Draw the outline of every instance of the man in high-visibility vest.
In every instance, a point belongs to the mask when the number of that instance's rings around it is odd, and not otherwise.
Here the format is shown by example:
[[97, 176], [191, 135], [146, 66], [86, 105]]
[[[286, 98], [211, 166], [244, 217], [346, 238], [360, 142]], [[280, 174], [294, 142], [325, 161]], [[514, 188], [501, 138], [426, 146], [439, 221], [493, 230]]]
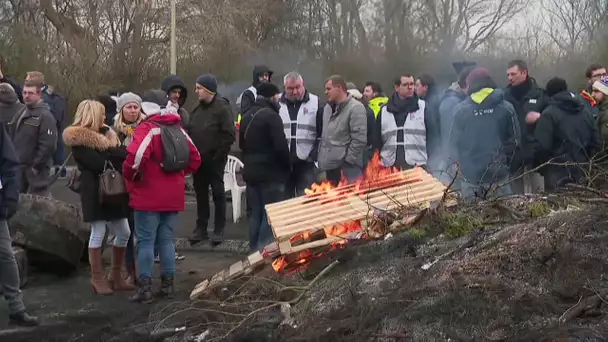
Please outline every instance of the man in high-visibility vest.
[[304, 195], [304, 190], [315, 182], [315, 170], [316, 152], [321, 131], [325, 102], [316, 95], [311, 93], [306, 89], [304, 79], [300, 73], [293, 71], [284, 76], [284, 91], [281, 95], [279, 102], [280, 107], [279, 114], [282, 120], [285, 134], [290, 152], [292, 168], [289, 174], [286, 185], [286, 197], [291, 198]]
[[418, 166], [423, 166], [427, 164], [427, 125], [428, 121], [427, 112], [427, 103], [415, 94], [415, 78], [410, 74], [403, 74], [395, 79], [395, 91], [387, 104], [383, 106], [376, 120], [376, 125], [374, 135], [374, 148], [380, 152], [381, 162], [386, 167], [398, 167], [402, 169], [408, 169]]
[[236, 103], [237, 108], [238, 112], [237, 117], [235, 124], [238, 130], [240, 123], [243, 115], [252, 107], [256, 100], [257, 95], [256, 86], [262, 81], [266, 81], [270, 82], [273, 73], [274, 72], [264, 65], [256, 65], [253, 70], [253, 77], [252, 86], [247, 89], [237, 98]]
[[377, 118], [380, 112], [382, 106], [388, 102], [389, 98], [385, 96], [382, 92], [382, 88], [378, 83], [374, 82], [368, 81], [365, 86], [363, 94], [363, 99], [372, 110], [376, 118]]

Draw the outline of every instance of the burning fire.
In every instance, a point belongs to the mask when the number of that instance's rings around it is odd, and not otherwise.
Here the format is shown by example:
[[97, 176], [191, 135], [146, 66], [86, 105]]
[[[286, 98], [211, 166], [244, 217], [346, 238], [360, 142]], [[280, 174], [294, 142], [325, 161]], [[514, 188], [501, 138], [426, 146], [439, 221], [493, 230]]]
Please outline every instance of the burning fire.
[[[343, 174], [338, 184], [334, 185], [328, 181], [312, 184], [310, 188], [305, 190], [305, 196], [313, 200], [318, 200], [321, 204], [325, 205], [331, 202], [337, 202], [349, 195], [361, 195], [376, 190], [412, 182], [422, 181], [419, 179], [407, 179], [398, 167], [383, 167], [380, 156], [377, 151], [368, 164], [361, 177], [351, 185]], [[293, 272], [305, 268], [311, 260], [318, 258], [330, 251], [345, 246], [355, 233], [358, 237], [369, 238], [368, 234], [364, 234], [361, 220], [348, 221], [330, 226], [316, 232], [306, 232], [295, 235], [290, 240], [292, 247], [329, 238], [340, 238], [330, 244], [315, 248], [309, 248], [302, 251], [278, 257], [272, 264], [276, 272]]]

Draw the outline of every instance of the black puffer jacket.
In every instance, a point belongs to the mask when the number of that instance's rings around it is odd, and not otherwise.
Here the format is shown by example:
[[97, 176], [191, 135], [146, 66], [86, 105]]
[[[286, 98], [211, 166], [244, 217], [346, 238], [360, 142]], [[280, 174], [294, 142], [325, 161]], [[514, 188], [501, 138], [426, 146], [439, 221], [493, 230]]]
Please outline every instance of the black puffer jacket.
[[178, 87], [181, 90], [180, 97], [178, 101], [179, 108], [178, 112], [182, 120], [182, 126], [187, 127], [190, 122], [190, 117], [189, 113], [185, 110], [184, 106], [186, 102], [188, 96], [188, 92], [184, 82], [179, 76], [175, 75], [170, 75], [166, 78], [165, 78], [161, 84], [161, 89], [169, 96], [170, 91]]
[[569, 182], [577, 182], [583, 175], [581, 166], [573, 166], [551, 165], [552, 164], [575, 163], [586, 163], [601, 149], [601, 142], [598, 130], [587, 110], [576, 94], [566, 91], [555, 94], [549, 101], [549, 105], [543, 112], [536, 125], [532, 147], [536, 164], [541, 165], [551, 160], [551, 163], [540, 170], [545, 177], [546, 190], [552, 190], [559, 185]]
[[235, 128], [232, 121], [232, 114], [229, 102], [219, 94], [216, 94], [210, 103], [199, 102], [199, 104], [192, 112], [192, 118], [188, 128], [188, 132], [193, 142], [199, 151], [203, 161], [207, 158], [211, 158], [217, 161], [221, 162], [225, 161], [232, 145], [236, 139]]
[[533, 160], [532, 150], [529, 146], [533, 139], [535, 125], [530, 125], [525, 122], [525, 118], [529, 112], [535, 112], [542, 113], [548, 103], [548, 98], [545, 90], [539, 86], [534, 78], [530, 77], [523, 83], [516, 86], [509, 85], [505, 90], [505, 100], [512, 104], [516, 112], [521, 133], [521, 143], [520, 147], [516, 153], [515, 157], [511, 166], [511, 170], [515, 172], [521, 169], [525, 165], [530, 165]]
[[239, 132], [239, 146], [243, 153], [244, 171], [243, 178], [249, 184], [259, 184], [275, 182], [285, 182], [290, 171], [290, 153], [283, 128], [283, 123], [279, 115], [279, 104], [259, 96], [251, 109], [244, 115]]

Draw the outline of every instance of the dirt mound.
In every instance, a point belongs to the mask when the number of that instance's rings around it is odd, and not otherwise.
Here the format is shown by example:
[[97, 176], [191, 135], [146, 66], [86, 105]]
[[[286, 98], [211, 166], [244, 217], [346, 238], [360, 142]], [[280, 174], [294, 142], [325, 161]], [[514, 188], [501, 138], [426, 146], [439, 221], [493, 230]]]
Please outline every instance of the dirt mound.
[[[202, 301], [189, 305], [197, 314], [188, 318], [190, 325], [211, 332], [212, 340], [299, 341], [355, 341], [488, 340], [556, 340], [599, 341], [608, 339], [608, 283], [603, 275], [608, 268], [608, 215], [604, 207], [586, 206], [579, 200], [536, 196], [511, 198], [437, 214], [389, 240], [350, 247], [312, 265], [306, 273], [288, 277], [278, 277], [268, 270], [254, 277], [242, 278], [216, 290]], [[330, 271], [311, 281], [315, 273], [331, 262], [336, 262]]]
[[[461, 340], [541, 340], [545, 338], [608, 338], [608, 321], [605, 316], [604, 298], [608, 291], [608, 284], [601, 278], [608, 265], [608, 215], [599, 210], [561, 212], [523, 224], [518, 224], [476, 233], [469, 237], [451, 242], [438, 241], [419, 248], [417, 257], [405, 257], [400, 253], [383, 253], [374, 260], [354, 259], [348, 263], [361, 265], [356, 271], [346, 271], [320, 282], [311, 293], [310, 299], [299, 306], [301, 326], [319, 338], [340, 338], [344, 340], [396, 338], [423, 340], [446, 338]], [[453, 253], [424, 270], [429, 262], [442, 255], [432, 251], [444, 251], [448, 244]], [[580, 303], [599, 294], [599, 298], [578, 314]], [[322, 322], [319, 317], [328, 317], [323, 330], [315, 322]], [[342, 322], [349, 319], [354, 321], [346, 326]], [[312, 315], [315, 319], [305, 324]], [[392, 245], [403, 243], [395, 240]]]

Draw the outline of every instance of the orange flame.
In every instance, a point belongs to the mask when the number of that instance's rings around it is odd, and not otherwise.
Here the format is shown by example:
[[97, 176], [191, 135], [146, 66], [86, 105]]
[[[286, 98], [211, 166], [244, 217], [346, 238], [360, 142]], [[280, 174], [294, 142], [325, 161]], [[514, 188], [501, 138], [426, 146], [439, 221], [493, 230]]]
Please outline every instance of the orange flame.
[[[415, 178], [406, 179], [405, 175], [396, 167], [383, 167], [378, 151], [373, 156], [359, 179], [350, 184], [343, 174], [338, 184], [334, 186], [330, 181], [312, 184], [309, 189], [305, 189], [305, 196], [313, 200], [319, 200], [321, 205], [333, 202], [337, 205], [343, 205], [336, 202], [351, 194], [359, 195], [376, 190], [411, 182], [421, 181], [423, 179]], [[303, 269], [313, 260], [327, 254], [327, 251], [316, 253], [310, 248], [300, 252], [280, 256], [271, 264], [275, 271], [281, 273], [286, 271], [290, 273]], [[329, 251], [345, 247], [348, 243], [347, 236], [352, 233], [362, 232], [362, 225], [360, 220], [353, 220], [323, 228], [326, 237], [339, 237], [343, 238], [330, 244]], [[297, 242], [301, 244], [311, 242], [313, 232], [304, 232], [295, 235], [289, 240], [292, 245]]]

